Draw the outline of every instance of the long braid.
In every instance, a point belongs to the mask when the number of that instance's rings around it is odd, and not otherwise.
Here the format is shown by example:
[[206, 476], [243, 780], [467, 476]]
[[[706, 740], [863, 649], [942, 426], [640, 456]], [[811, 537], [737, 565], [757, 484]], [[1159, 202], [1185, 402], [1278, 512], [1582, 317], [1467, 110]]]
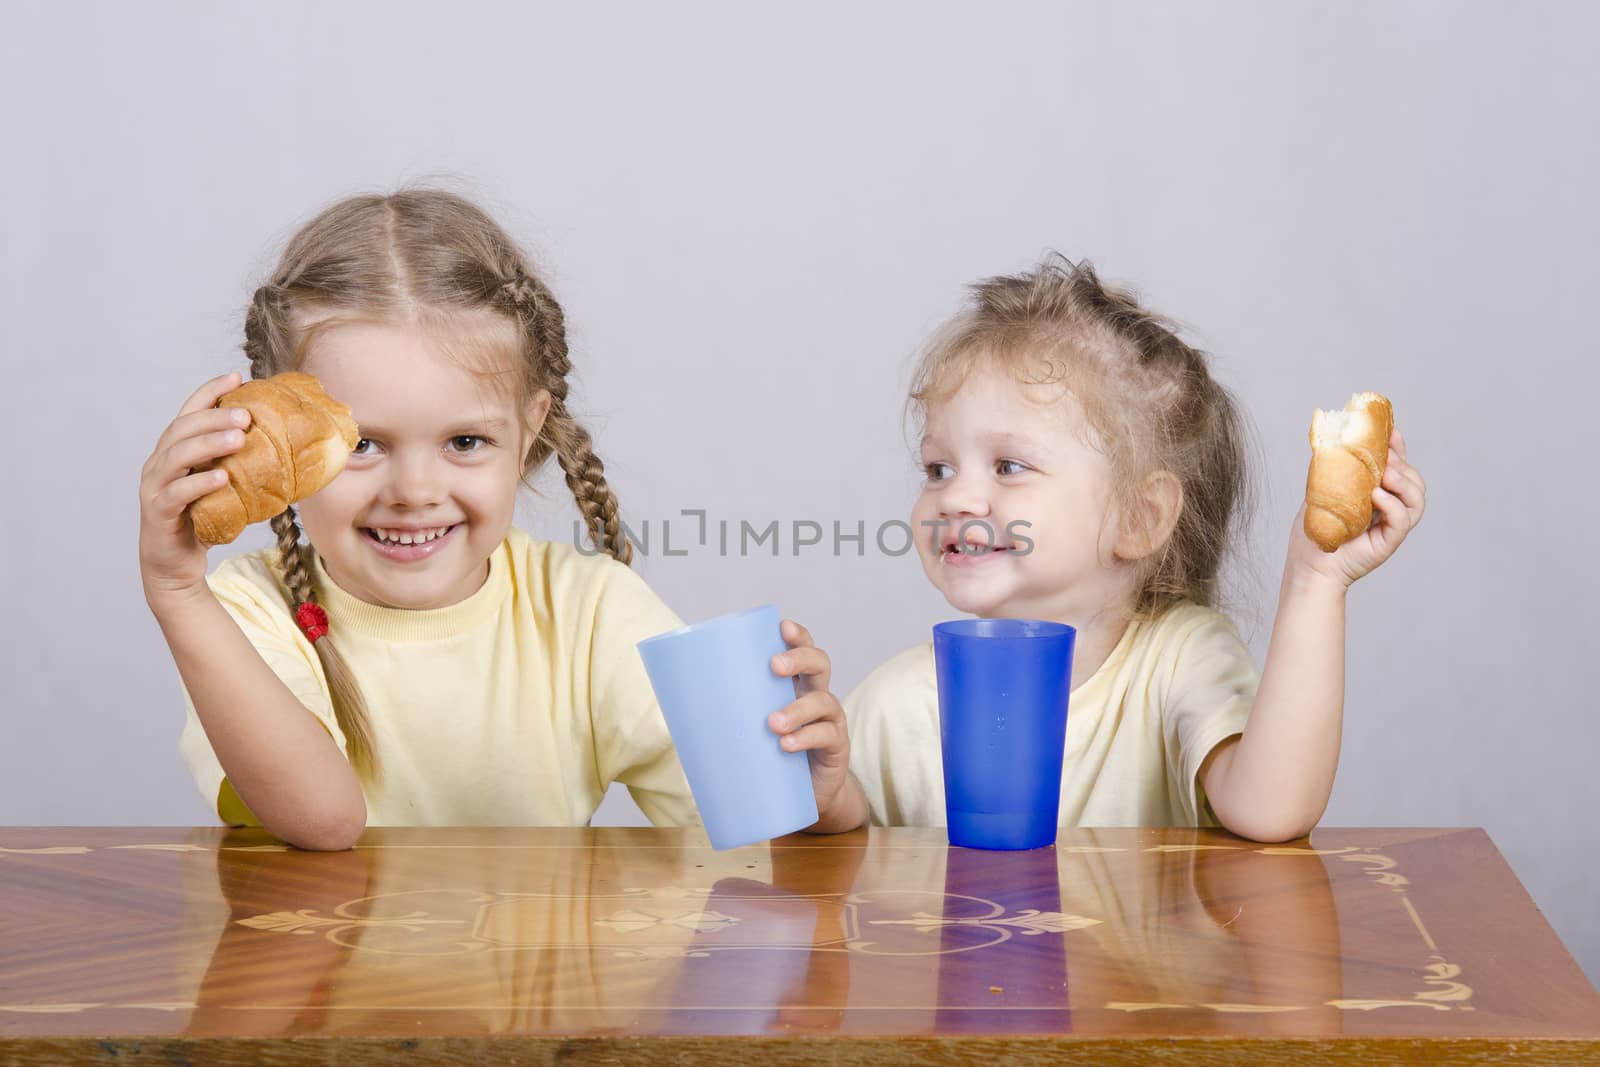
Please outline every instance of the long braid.
[[252, 379], [262, 379], [274, 374], [273, 355], [284, 352], [291, 348], [283, 334], [287, 316], [281, 310], [282, 291], [270, 283], [256, 288], [246, 314], [244, 327], [245, 337], [244, 349], [250, 360]]
[[[328, 680], [335, 718], [345, 738], [347, 758], [360, 777], [367, 782], [377, 782], [381, 776], [377, 759], [369, 714], [351, 670], [332, 642], [325, 635], [311, 644], [318, 654]], [[291, 506], [270, 521], [270, 525], [277, 539], [277, 547], [283, 566], [285, 583], [291, 595], [293, 606], [318, 603], [309, 555], [309, 545], [303, 542], [295, 510]]]
[[301, 533], [294, 508], [290, 507], [272, 519], [270, 525], [277, 539], [277, 547], [284, 566], [284, 581], [290, 592], [294, 604], [317, 602], [308, 561], [305, 555], [305, 545], [300, 539]]
[[527, 467], [537, 467], [553, 451], [595, 544], [626, 565], [632, 561], [632, 544], [622, 534], [619, 504], [604, 475], [604, 465], [593, 449], [591, 435], [571, 416], [566, 404], [569, 388], [567, 378], [572, 366], [567, 345], [564, 312], [547, 287], [518, 266], [501, 289], [517, 311], [518, 321], [550, 371], [544, 385], [552, 399], [544, 430], [529, 452]]
[[[351, 669], [326, 635], [312, 642], [327, 678], [336, 721], [345, 737], [347, 758], [360, 778], [375, 783], [381, 776], [373, 738], [370, 714]], [[257, 288], [246, 316], [244, 349], [250, 360], [252, 378], [259, 379], [272, 375], [272, 354], [284, 351], [285, 316], [281, 312], [281, 289], [270, 284]], [[293, 612], [302, 604], [318, 604], [308, 542], [303, 542], [296, 512], [292, 506], [270, 520]]]

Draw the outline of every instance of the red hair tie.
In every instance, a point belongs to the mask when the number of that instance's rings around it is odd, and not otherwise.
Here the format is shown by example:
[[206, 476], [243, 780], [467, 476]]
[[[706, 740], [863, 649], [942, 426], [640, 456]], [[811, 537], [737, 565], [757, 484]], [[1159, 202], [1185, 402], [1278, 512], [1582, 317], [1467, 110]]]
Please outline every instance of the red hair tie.
[[314, 643], [329, 632], [329, 623], [325, 612], [319, 604], [308, 601], [298, 605], [295, 610], [295, 620], [310, 642]]

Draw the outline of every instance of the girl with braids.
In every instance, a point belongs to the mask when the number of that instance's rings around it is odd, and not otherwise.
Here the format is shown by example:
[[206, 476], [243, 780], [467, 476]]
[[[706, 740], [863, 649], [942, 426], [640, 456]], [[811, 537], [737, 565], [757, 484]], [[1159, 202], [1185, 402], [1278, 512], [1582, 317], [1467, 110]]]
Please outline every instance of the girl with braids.
[[[142, 476], [140, 558], [146, 597], [176, 660], [189, 710], [180, 749], [207, 803], [229, 824], [259, 824], [290, 844], [317, 849], [349, 848], [366, 825], [584, 825], [612, 781], [622, 781], [653, 823], [695, 822], [695, 807], [634, 643], [681, 623], [628, 567], [631, 547], [620, 534], [617, 502], [588, 434], [567, 409], [569, 360], [562, 308], [507, 236], [482, 210], [448, 192], [416, 190], [344, 199], [297, 232], [246, 313], [244, 345], [253, 378], [305, 370], [350, 408], [362, 435], [344, 470], [324, 489], [272, 519], [276, 548], [228, 560], [211, 575], [184, 508], [216, 485], [190, 469], [240, 449], [248, 413], [214, 405], [239, 379], [228, 375], [197, 390], [159, 440]], [[774, 716], [775, 743], [811, 754], [822, 831], [859, 826], [865, 806], [847, 784], [848, 747], [838, 701], [812, 696]], [[535, 540], [511, 525], [517, 491], [554, 455], [600, 553]], [[775, 658], [774, 670], [825, 691], [827, 657], [789, 622], [790, 652]]]
[[[918, 366], [910, 401], [919, 422], [925, 485], [911, 513], [923, 570], [953, 608], [984, 617], [1021, 617], [1065, 622], [1077, 628], [1060, 807], [1062, 825], [1147, 826], [1220, 824], [1238, 835], [1272, 842], [1304, 835], [1317, 823], [1330, 796], [1341, 739], [1346, 589], [1391, 556], [1423, 515], [1425, 488], [1395, 431], [1369, 530], [1329, 554], [1316, 547], [1295, 518], [1265, 670], [1259, 673], [1231, 623], [1216, 610], [1218, 568], [1246, 510], [1245, 423], [1230, 394], [1209, 375], [1206, 359], [1128, 292], [1102, 284], [1090, 265], [1052, 256], [1028, 273], [980, 282], [972, 305], [936, 334]], [[945, 816], [932, 644], [923, 644], [880, 665], [845, 702], [852, 738], [852, 763], [876, 823], [942, 826]]]

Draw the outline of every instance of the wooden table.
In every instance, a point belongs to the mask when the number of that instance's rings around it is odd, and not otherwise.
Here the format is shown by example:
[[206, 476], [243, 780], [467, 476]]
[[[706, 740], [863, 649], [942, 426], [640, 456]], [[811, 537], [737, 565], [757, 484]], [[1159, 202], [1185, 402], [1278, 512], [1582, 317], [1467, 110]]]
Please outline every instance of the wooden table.
[[1218, 832], [1186, 830], [1064, 830], [1056, 846], [1017, 854], [948, 848], [942, 831], [881, 828], [714, 853], [698, 829], [370, 829], [354, 851], [318, 854], [291, 850], [257, 830], [0, 828], [0, 1064], [444, 1063], [787, 1063], [1138, 1062], [1160, 1053], [1184, 1063], [1600, 1062], [1600, 1001], [1484, 832], [1474, 829], [1327, 829], [1285, 847], [1265, 847]]

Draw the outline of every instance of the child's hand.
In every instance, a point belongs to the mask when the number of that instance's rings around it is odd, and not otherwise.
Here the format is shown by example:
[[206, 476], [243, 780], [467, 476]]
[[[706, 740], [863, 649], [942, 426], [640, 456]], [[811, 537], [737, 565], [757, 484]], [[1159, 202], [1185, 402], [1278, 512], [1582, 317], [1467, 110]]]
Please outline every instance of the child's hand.
[[220, 469], [191, 474], [193, 468], [242, 449], [250, 415], [242, 409], [212, 407], [220, 397], [240, 384], [241, 376], [234, 372], [207, 382], [189, 398], [159, 438], [141, 473], [139, 563], [147, 600], [187, 594], [204, 585], [206, 573], [206, 548], [198, 540], [185, 509], [195, 500], [227, 483], [227, 474]]
[[829, 690], [831, 667], [827, 652], [815, 647], [808, 631], [793, 620], [784, 620], [779, 629], [790, 650], [772, 657], [772, 669], [777, 675], [797, 678], [797, 700], [769, 716], [769, 725], [781, 738], [780, 743], [785, 751], [807, 751], [820, 822], [827, 821], [825, 814], [849, 781], [849, 740], [842, 706]]
[[1331, 553], [1325, 553], [1304, 534], [1304, 507], [1297, 516], [1290, 546], [1290, 564], [1335, 579], [1346, 587], [1387, 560], [1421, 520], [1425, 509], [1426, 487], [1421, 475], [1407, 463], [1404, 439], [1397, 428], [1391, 436], [1386, 468], [1382, 481], [1373, 491], [1374, 517], [1369, 528]]

